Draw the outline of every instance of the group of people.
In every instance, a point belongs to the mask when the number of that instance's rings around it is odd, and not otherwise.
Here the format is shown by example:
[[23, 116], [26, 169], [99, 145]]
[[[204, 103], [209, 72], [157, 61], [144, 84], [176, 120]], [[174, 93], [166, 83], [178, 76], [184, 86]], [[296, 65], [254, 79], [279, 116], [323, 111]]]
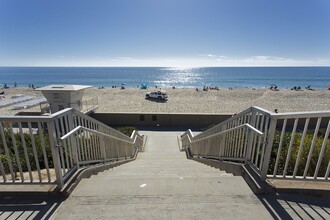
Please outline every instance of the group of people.
[[29, 84], [29, 86], [28, 84], [29, 88], [35, 89], [36, 87], [35, 88], [34, 84]]
[[214, 90], [219, 90], [219, 88], [217, 86], [213, 87], [209, 86], [211, 87], [205, 86], [203, 87], [203, 91]]
[[278, 91], [278, 89], [277, 85], [271, 85], [269, 88], [269, 89], [274, 91]]
[[[299, 86], [292, 86], [294, 87], [290, 88], [291, 90], [296, 91], [302, 91], [302, 88]], [[278, 87], [277, 86], [273, 84], [273, 85], [270, 86], [269, 89], [274, 91], [278, 91]], [[311, 86], [312, 85], [308, 85], [308, 86], [304, 88], [308, 90], [314, 91], [313, 87], [312, 89]]]
[[[10, 87], [6, 85], [8, 84], [4, 83], [3, 86], [4, 89], [9, 89]], [[17, 87], [17, 82], [15, 81], [14, 83], [14, 87]]]

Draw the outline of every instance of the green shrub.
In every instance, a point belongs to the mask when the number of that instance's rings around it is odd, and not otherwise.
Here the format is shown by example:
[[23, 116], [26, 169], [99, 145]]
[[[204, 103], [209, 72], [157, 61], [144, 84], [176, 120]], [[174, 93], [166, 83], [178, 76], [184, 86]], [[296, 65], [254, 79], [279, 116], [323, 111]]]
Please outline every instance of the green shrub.
[[130, 137], [133, 131], [138, 129], [134, 128], [136, 127], [118, 127], [117, 130], [122, 133]]
[[[291, 132], [285, 132], [284, 134], [282, 147], [280, 153], [278, 152], [281, 132], [276, 130], [271, 157], [268, 173], [272, 174], [274, 170], [275, 163], [277, 155], [279, 153], [279, 161], [277, 170], [276, 175], [282, 175], [285, 167], [285, 163], [288, 153], [291, 137]], [[297, 172], [296, 176], [302, 176], [304, 172], [313, 138], [314, 134], [314, 130], [306, 133], [300, 156]], [[307, 176], [313, 176], [318, 161], [324, 138], [324, 132], [319, 132], [317, 136], [307, 174]], [[302, 133], [295, 133], [294, 139], [288, 165], [287, 171], [287, 175], [293, 175], [295, 165], [297, 160], [299, 149], [301, 143]], [[328, 138], [326, 145], [326, 147], [318, 175], [319, 176], [324, 176], [330, 159], [330, 139]]]
[[[29, 162], [30, 162], [31, 170], [37, 170], [37, 163], [38, 163], [41, 169], [45, 168], [45, 160], [42, 148], [41, 139], [39, 134], [33, 136], [35, 143], [36, 150], [37, 154], [37, 162], [33, 153], [31, 134], [25, 133], [23, 135], [26, 145], [26, 151]], [[6, 143], [13, 167], [14, 172], [19, 172], [18, 166], [18, 162], [16, 156], [13, 140], [10, 133], [8, 129], [4, 129]], [[28, 171], [28, 167], [21, 137], [19, 133], [14, 134], [14, 139], [16, 143], [16, 147], [20, 164], [21, 164], [22, 170], [24, 172]], [[48, 135], [43, 135], [44, 137], [45, 149], [49, 167], [54, 167], [53, 162], [52, 155]], [[3, 141], [0, 141], [0, 147], [1, 151], [0, 158], [4, 166], [5, 172], [8, 173], [10, 172], [7, 157], [4, 150]]]

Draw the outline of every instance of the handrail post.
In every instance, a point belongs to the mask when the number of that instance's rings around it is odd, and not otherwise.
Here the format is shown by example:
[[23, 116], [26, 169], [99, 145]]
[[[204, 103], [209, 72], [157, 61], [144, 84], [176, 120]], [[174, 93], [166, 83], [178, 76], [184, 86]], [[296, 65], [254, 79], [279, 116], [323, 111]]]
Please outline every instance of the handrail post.
[[[74, 135], [70, 137], [70, 140], [72, 148], [72, 152], [73, 162], [77, 167], [78, 170], [79, 168], [79, 163], [78, 152], [78, 148], [76, 138], [76, 134], [74, 134]], [[74, 128], [74, 118], [73, 111], [71, 110], [68, 116], [68, 119], [69, 131], [72, 131]]]
[[[224, 133], [224, 134], [220, 136], [219, 147], [220, 148], [219, 151], [219, 155], [217, 156], [222, 157], [223, 157], [225, 152], [225, 145], [226, 133]], [[221, 124], [220, 132], [224, 131], [226, 129], [226, 125], [228, 124], [223, 124], [222, 126]]]
[[55, 125], [54, 118], [52, 121], [48, 122], [47, 123], [48, 130], [49, 134], [49, 140], [52, 153], [53, 160], [56, 178], [56, 181], [59, 188], [62, 189], [64, 185], [64, 181], [63, 181], [61, 168], [60, 157], [57, 145], [57, 141], [55, 129]]
[[[105, 137], [100, 137], [100, 151], [104, 161], [104, 163], [106, 162], [106, 158], [105, 143]], [[101, 133], [104, 133], [103, 127], [100, 127], [99, 130]]]
[[268, 132], [269, 133], [264, 135], [267, 135], [267, 140], [266, 138], [267, 143], [266, 148], [264, 154], [263, 162], [261, 170], [261, 180], [266, 180], [267, 176], [268, 169], [270, 160], [271, 153], [273, 145], [274, 138], [276, 127], [277, 122], [277, 118], [275, 118], [272, 116], [270, 116], [270, 120], [271, 120]]
[[[245, 162], [246, 163], [251, 159], [252, 147], [254, 135], [253, 136], [254, 132], [250, 131], [252, 130], [250, 128], [248, 131], [248, 136], [247, 151], [246, 155]], [[249, 124], [255, 127], [256, 119], [256, 111], [252, 111], [251, 119], [250, 120]]]

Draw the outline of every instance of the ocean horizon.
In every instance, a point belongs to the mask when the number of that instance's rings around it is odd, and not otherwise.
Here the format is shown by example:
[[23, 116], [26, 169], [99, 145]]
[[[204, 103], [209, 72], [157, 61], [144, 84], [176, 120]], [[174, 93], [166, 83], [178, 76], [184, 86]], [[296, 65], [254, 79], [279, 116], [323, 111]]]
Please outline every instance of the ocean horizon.
[[0, 67], [0, 87], [6, 85], [12, 88], [15, 84], [19, 87], [27, 87], [31, 85], [38, 87], [45, 86], [51, 84], [75, 84], [90, 85], [94, 87], [101, 87], [124, 86], [128, 88], [138, 87], [142, 84], [146, 84], [150, 87], [170, 88], [174, 86], [180, 88], [194, 88], [206, 86], [224, 88], [266, 88], [273, 84], [277, 85], [278, 88], [290, 88], [295, 86], [299, 86], [303, 88], [309, 86], [313, 88], [327, 88], [330, 83], [330, 67], [193, 67], [189, 68], [175, 67]]

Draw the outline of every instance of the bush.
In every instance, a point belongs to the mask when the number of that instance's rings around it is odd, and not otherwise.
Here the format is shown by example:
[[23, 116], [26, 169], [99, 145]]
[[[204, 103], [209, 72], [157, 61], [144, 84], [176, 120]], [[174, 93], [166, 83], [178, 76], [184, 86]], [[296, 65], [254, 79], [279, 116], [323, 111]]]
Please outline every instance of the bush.
[[[278, 152], [281, 133], [280, 131], [276, 131], [271, 156], [268, 173], [273, 173], [275, 165], [276, 159], [278, 153], [280, 154], [278, 166], [276, 175], [282, 175], [285, 167], [285, 163], [289, 148], [291, 137], [291, 132], [285, 132], [284, 134], [282, 148], [280, 152]], [[296, 176], [302, 176], [304, 172], [308, 157], [314, 134], [314, 131], [310, 131], [306, 133], [302, 147], [298, 168]], [[324, 138], [324, 132], [320, 131], [317, 136], [307, 174], [307, 176], [313, 176], [315, 171], [319, 156], [322, 146]], [[287, 171], [287, 175], [293, 175], [295, 165], [297, 160], [299, 149], [301, 143], [302, 133], [295, 133], [295, 135], [289, 160]], [[318, 176], [325, 176], [326, 171], [330, 157], [330, 148], [329, 150], [330, 142], [330, 138], [328, 138], [325, 151], [319, 171]]]
[[[42, 148], [40, 135], [33, 135], [34, 140], [37, 154], [37, 162], [33, 153], [32, 140], [30, 134], [25, 133], [23, 134], [24, 140], [26, 144], [26, 153], [25, 152], [23, 147], [23, 143], [21, 137], [19, 133], [14, 134], [14, 139], [16, 143], [17, 153], [18, 151], [19, 162], [21, 165], [23, 173], [29, 170], [28, 169], [26, 158], [26, 154], [29, 160], [32, 171], [37, 169], [37, 163], [41, 169], [45, 168], [45, 160]], [[16, 156], [13, 140], [10, 133], [8, 129], [4, 129], [5, 136], [5, 140], [8, 148], [9, 153], [13, 167], [14, 172], [19, 172], [18, 166], [18, 162]], [[43, 135], [44, 137], [45, 149], [49, 167], [54, 167], [53, 162], [52, 155], [48, 135]], [[6, 173], [10, 172], [8, 163], [8, 159], [4, 151], [3, 141], [0, 141], [0, 148], [1, 150], [0, 155], [0, 159], [2, 162]]]
[[133, 131], [138, 129], [134, 128], [136, 127], [121, 127], [117, 128], [118, 131], [130, 137]]

